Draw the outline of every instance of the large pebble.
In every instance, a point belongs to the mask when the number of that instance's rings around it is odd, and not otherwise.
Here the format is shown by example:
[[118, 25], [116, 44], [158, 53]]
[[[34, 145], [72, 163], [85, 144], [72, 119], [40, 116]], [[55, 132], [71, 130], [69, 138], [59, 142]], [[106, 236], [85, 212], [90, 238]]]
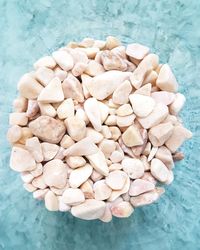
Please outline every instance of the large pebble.
[[16, 113], [11, 113], [9, 116], [9, 124], [12, 125], [16, 125], [23, 126], [27, 125], [28, 121], [28, 117], [27, 117], [26, 113], [22, 112], [24, 113], [20, 113], [14, 112]]
[[72, 206], [77, 205], [85, 201], [85, 198], [83, 193], [80, 189], [76, 188], [69, 188], [65, 190], [62, 196], [62, 201], [66, 204]]
[[105, 210], [106, 204], [106, 203], [102, 201], [98, 201], [94, 199], [87, 199], [85, 202], [79, 205], [75, 206], [72, 207], [71, 211], [72, 215], [81, 219], [90, 220], [97, 219], [103, 216]]
[[108, 200], [108, 201], [112, 201], [110, 202], [115, 201], [119, 196], [120, 198], [120, 195], [127, 193], [130, 187], [130, 178], [127, 176], [125, 183], [122, 189], [120, 190], [113, 190]]
[[45, 116], [41, 116], [29, 123], [29, 127], [32, 133], [37, 137], [42, 140], [46, 142], [53, 143], [59, 143], [62, 138], [66, 130], [65, 126], [64, 126], [63, 122], [62, 122], [51, 117]]
[[105, 182], [105, 180], [98, 180], [100, 181], [95, 182], [93, 186], [95, 198], [97, 200], [105, 200], [109, 198], [111, 194], [112, 190]]
[[134, 180], [131, 184], [129, 191], [129, 195], [132, 196], [137, 196], [143, 193], [147, 193], [146, 192], [154, 190], [155, 186], [155, 184], [149, 181], [140, 179], [135, 179], [137, 180]]
[[116, 190], [121, 190], [124, 186], [127, 178], [127, 174], [120, 170], [117, 170], [110, 172], [108, 176], [106, 178], [106, 183], [111, 189]]
[[168, 180], [169, 172], [168, 168], [167, 168], [163, 162], [158, 159], [154, 158], [151, 162], [151, 173], [155, 178], [161, 182], [166, 182]]
[[141, 160], [137, 159], [129, 158], [125, 158], [122, 162], [122, 166], [125, 173], [127, 173], [130, 178], [132, 179], [136, 179], [142, 177], [144, 173], [144, 166]]
[[60, 51], [56, 51], [52, 53], [52, 55], [57, 64], [64, 70], [67, 71], [72, 69], [74, 65], [73, 57], [67, 52], [63, 50], [58, 50]]
[[77, 168], [78, 169], [72, 170], [72, 171], [69, 177], [69, 183], [72, 188], [77, 188], [82, 184], [89, 178], [92, 173], [92, 166], [88, 164], [85, 165], [85, 166]]
[[58, 188], [62, 188], [66, 185], [67, 181], [67, 169], [66, 165], [62, 161], [58, 159], [55, 159], [48, 162], [44, 165], [43, 175], [44, 181], [48, 186], [52, 186]]
[[125, 201], [121, 201], [123, 202], [120, 202], [111, 206], [111, 211], [113, 216], [121, 218], [125, 218], [130, 216], [133, 212], [134, 210], [130, 203]]
[[37, 137], [33, 137], [26, 140], [26, 147], [33, 156], [36, 162], [38, 162], [38, 163], [43, 161], [43, 159], [44, 159], [41, 145]]
[[112, 98], [114, 103], [119, 104], [126, 104], [129, 100], [129, 94], [131, 93], [132, 89], [132, 87], [130, 81], [126, 80], [118, 86], [113, 93], [113, 94]]
[[80, 119], [75, 116], [71, 117], [69, 117], [65, 120], [65, 124], [67, 129], [67, 131], [71, 138], [76, 141], [79, 141], [85, 137], [86, 133], [86, 126], [85, 122], [81, 119]]
[[12, 150], [10, 160], [10, 167], [14, 170], [18, 172], [29, 171], [34, 170], [36, 167], [36, 163], [32, 155], [25, 149], [18, 147], [13, 147]]

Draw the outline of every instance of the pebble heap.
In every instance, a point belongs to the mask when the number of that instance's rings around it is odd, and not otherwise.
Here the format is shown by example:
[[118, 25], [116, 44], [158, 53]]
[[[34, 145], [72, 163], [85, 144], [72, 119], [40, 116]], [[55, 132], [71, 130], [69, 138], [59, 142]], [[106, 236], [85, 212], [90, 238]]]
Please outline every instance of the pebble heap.
[[19, 97], [13, 101], [13, 111], [10, 115], [9, 122], [10, 126], [7, 137], [12, 146], [10, 161], [11, 168], [20, 173], [24, 187], [28, 192], [32, 192], [35, 199], [44, 200], [46, 208], [50, 211], [70, 211], [73, 216], [86, 220], [99, 219], [104, 222], [112, 221], [112, 216], [124, 218], [130, 216], [136, 207], [147, 205], [156, 201], [164, 192], [164, 188], [155, 186], [159, 183], [169, 185], [173, 180], [173, 173], [174, 161], [184, 159], [183, 153], [177, 151], [183, 142], [191, 137], [192, 133], [183, 126], [178, 114], [185, 102], [185, 96], [178, 92], [178, 84], [169, 64], [159, 64], [159, 57], [155, 54], [151, 53], [148, 47], [134, 43], [124, 47], [116, 37], [110, 36], [104, 41], [85, 38], [79, 43], [73, 42], [34, 63], [34, 71], [27, 73], [20, 78], [18, 85]]

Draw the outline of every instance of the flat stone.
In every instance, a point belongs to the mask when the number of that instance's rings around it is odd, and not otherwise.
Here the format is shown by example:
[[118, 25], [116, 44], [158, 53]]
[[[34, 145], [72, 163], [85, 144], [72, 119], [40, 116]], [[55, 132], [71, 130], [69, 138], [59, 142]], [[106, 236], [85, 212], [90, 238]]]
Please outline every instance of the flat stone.
[[52, 211], [58, 211], [59, 205], [57, 196], [51, 191], [48, 191], [45, 196], [45, 208], [46, 206], [47, 210]]
[[105, 180], [100, 180], [96, 182], [95, 182], [93, 186], [95, 199], [98, 200], [105, 200], [109, 198], [111, 194], [112, 190], [105, 182]]
[[131, 93], [132, 89], [132, 87], [130, 81], [126, 80], [120, 84], [114, 91], [112, 97], [114, 103], [119, 104], [126, 104], [129, 100], [129, 94]]
[[127, 173], [128, 176], [132, 179], [136, 179], [142, 177], [144, 174], [144, 166], [141, 160], [137, 159], [129, 158], [125, 158], [124, 160], [123, 158], [121, 165], [122, 163], [122, 167], [125, 173]]
[[134, 94], [138, 94], [148, 96], [152, 95], [151, 94], [152, 84], [150, 83], [148, 83], [146, 84], [140, 88], [135, 91]]
[[129, 195], [132, 196], [137, 196], [143, 193], [144, 193], [154, 190], [155, 186], [155, 184], [146, 180], [139, 179], [135, 179], [137, 180], [134, 180], [131, 184], [129, 191]]
[[163, 103], [165, 105], [169, 105], [173, 102], [175, 98], [175, 94], [171, 92], [165, 91], [156, 91], [151, 94], [151, 95], [154, 100], [158, 103]]
[[60, 120], [61, 119], [66, 119], [66, 118], [74, 116], [74, 104], [72, 99], [71, 98], [67, 98], [69, 99], [64, 100], [59, 106], [57, 109], [57, 114]]
[[133, 212], [134, 210], [130, 203], [125, 201], [122, 201], [122, 202], [115, 204], [111, 206], [111, 211], [113, 216], [121, 218], [126, 218], [130, 216]]
[[120, 170], [117, 170], [110, 172], [108, 176], [107, 176], [105, 180], [106, 180], [106, 183], [111, 189], [116, 190], [121, 190], [124, 186], [127, 178], [127, 174]]
[[168, 179], [169, 171], [168, 169], [163, 162], [158, 159], [154, 158], [151, 162], [151, 173], [155, 178], [161, 182], [166, 182]]
[[84, 166], [86, 163], [85, 159], [83, 157], [79, 156], [68, 156], [70, 157], [66, 157], [66, 161], [70, 168], [74, 169]]
[[58, 153], [59, 147], [58, 145], [44, 142], [42, 143], [41, 144], [42, 150], [44, 158], [44, 161], [48, 161], [53, 159], [56, 155]]
[[121, 106], [116, 110], [116, 114], [119, 116], [127, 116], [132, 114], [133, 112], [133, 110], [130, 104], [125, 104]]
[[136, 126], [132, 125], [133, 126], [128, 127], [122, 135], [122, 139], [125, 145], [129, 147], [131, 147], [141, 145], [143, 144], [143, 140], [139, 130]]
[[63, 50], [58, 50], [60, 51], [56, 51], [52, 53], [52, 56], [56, 62], [63, 70], [68, 71], [72, 69], [74, 65], [73, 57], [67, 52]]
[[9, 124], [12, 125], [16, 125], [23, 126], [27, 125], [28, 121], [28, 118], [25, 112], [21, 113], [14, 112], [16, 113], [11, 113], [9, 116]]
[[36, 69], [42, 67], [46, 67], [52, 69], [56, 66], [56, 63], [54, 59], [52, 58], [54, 57], [49, 56], [45, 56], [37, 60], [34, 64], [34, 68]]
[[135, 43], [131, 44], [128, 44], [126, 51], [126, 54], [129, 56], [135, 58], [133, 59], [141, 60], [148, 54], [150, 49], [147, 47], [141, 44]]
[[33, 156], [36, 162], [39, 163], [43, 161], [43, 159], [44, 159], [41, 145], [37, 137], [33, 137], [26, 140], [26, 147], [28, 150]]
[[62, 201], [66, 204], [72, 206], [80, 204], [84, 202], [85, 200], [84, 194], [83, 193], [80, 189], [76, 188], [67, 188], [64, 192], [62, 196]]
[[66, 124], [67, 131], [71, 138], [76, 141], [79, 141], [85, 137], [86, 133], [86, 125], [84, 121], [75, 116], [71, 116], [73, 117], [68, 117], [65, 121], [65, 126]]
[[21, 127], [17, 125], [14, 125], [8, 129], [7, 135], [7, 139], [10, 143], [14, 143], [16, 142], [21, 138], [22, 134], [22, 129]]
[[136, 117], [135, 114], [130, 114], [132, 115], [122, 116], [117, 116], [116, 118], [116, 122], [118, 127], [127, 127], [132, 125], [133, 124]]

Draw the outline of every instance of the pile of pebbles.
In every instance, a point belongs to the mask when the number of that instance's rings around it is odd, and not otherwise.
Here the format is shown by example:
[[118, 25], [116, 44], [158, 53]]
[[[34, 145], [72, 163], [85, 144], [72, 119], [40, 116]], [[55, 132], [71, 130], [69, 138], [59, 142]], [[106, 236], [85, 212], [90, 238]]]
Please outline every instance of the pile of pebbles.
[[34, 63], [34, 71], [27, 73], [20, 78], [18, 85], [19, 97], [12, 102], [14, 111], [10, 114], [9, 121], [10, 126], [7, 137], [12, 146], [10, 161], [11, 168], [20, 173], [24, 187], [28, 192], [32, 192], [35, 199], [44, 200], [46, 208], [50, 211], [70, 211], [73, 216], [86, 220], [99, 219], [104, 222], [112, 221], [112, 216], [124, 218], [131, 215], [136, 207], [147, 205], [156, 201], [164, 192], [164, 187], [156, 187], [156, 183], [169, 184], [173, 181], [173, 173], [174, 161], [184, 159], [183, 153], [177, 151], [183, 142], [191, 137], [192, 133], [184, 127], [178, 115], [185, 102], [185, 96], [178, 92], [178, 85], [172, 70], [168, 64], [159, 64], [159, 57], [155, 54], [151, 53], [148, 47], [136, 43], [130, 44], [126, 47], [115, 37], [110, 36], [104, 41], [87, 38], [83, 39], [80, 43], [72, 42], [56, 51], [50, 56], [43, 57]]

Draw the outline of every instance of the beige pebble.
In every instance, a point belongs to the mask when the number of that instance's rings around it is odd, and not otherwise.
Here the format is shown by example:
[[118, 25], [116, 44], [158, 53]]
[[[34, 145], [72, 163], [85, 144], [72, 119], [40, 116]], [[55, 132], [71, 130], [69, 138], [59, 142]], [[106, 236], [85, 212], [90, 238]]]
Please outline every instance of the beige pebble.
[[151, 191], [140, 195], [135, 197], [131, 197], [130, 201], [131, 203], [134, 207], [138, 207], [151, 204], [152, 203], [159, 199], [160, 196], [164, 193], [164, 189], [162, 188], [157, 188]]
[[70, 210], [71, 208], [71, 207], [63, 202], [62, 197], [63, 196], [58, 196], [59, 206], [59, 211], [62, 212], [66, 212]]
[[122, 152], [124, 151], [120, 152], [116, 150], [115, 151], [114, 150], [110, 156], [110, 161], [111, 159], [112, 163], [117, 163], [121, 162], [124, 158], [124, 152]]
[[88, 164], [85, 165], [85, 166], [77, 168], [78, 169], [72, 170], [72, 171], [69, 177], [69, 183], [72, 188], [77, 188], [82, 184], [89, 178], [92, 173], [92, 166]]
[[132, 125], [133, 124], [136, 117], [135, 114], [130, 114], [132, 115], [125, 116], [121, 117], [123, 116], [117, 116], [117, 124], [120, 128], [123, 127], [127, 127]]
[[160, 160], [170, 169], [174, 166], [174, 164], [171, 152], [170, 151], [167, 147], [163, 146], [161, 147], [159, 147], [155, 155], [156, 158]]
[[64, 192], [62, 196], [62, 201], [66, 204], [72, 206], [80, 204], [84, 202], [85, 200], [84, 194], [80, 189], [76, 188], [67, 188]]
[[146, 117], [142, 118], [138, 118], [139, 123], [141, 124], [143, 128], [148, 129], [159, 124], [160, 123], [166, 118], [168, 114], [168, 110], [167, 106], [161, 103], [157, 103], [154, 108], [152, 112]]
[[16, 112], [25, 112], [27, 109], [28, 100], [24, 97], [21, 96], [19, 97], [15, 99], [14, 98], [13, 105], [13, 110]]
[[165, 144], [172, 153], [173, 153], [181, 146], [184, 141], [191, 138], [192, 137], [192, 133], [181, 125], [175, 125], [171, 136], [165, 143]]
[[26, 140], [26, 144], [25, 145], [28, 150], [33, 156], [36, 162], [39, 163], [43, 161], [43, 159], [44, 159], [41, 145], [37, 137], [34, 137], [30, 138]]
[[120, 198], [120, 195], [127, 193], [130, 187], [130, 180], [128, 176], [127, 177], [125, 183], [122, 189], [120, 190], [113, 190], [110, 197], [109, 197], [108, 201], [114, 202], [112, 201], [115, 201], [119, 196]]
[[112, 134], [110, 130], [111, 127], [109, 127], [105, 125], [103, 125], [102, 128], [101, 132], [104, 137], [104, 138], [109, 139], [112, 137]]
[[147, 131], [146, 129], [140, 129], [140, 133], [142, 137], [143, 141], [143, 144], [138, 146], [135, 146], [131, 148], [133, 153], [134, 153], [135, 156], [140, 156], [143, 152], [146, 146], [148, 138]]
[[133, 112], [133, 110], [131, 106], [129, 105], [131, 104], [125, 104], [121, 106], [116, 110], [116, 114], [119, 116], [127, 116], [132, 114]]
[[105, 180], [107, 185], [112, 189], [115, 190], [121, 190], [124, 186], [127, 178], [127, 174], [120, 170], [116, 170], [111, 172], [110, 172], [108, 176], [107, 176]]
[[67, 131], [71, 138], [76, 141], [79, 141], [85, 137], [86, 133], [86, 125], [84, 121], [80, 119], [75, 116], [73, 117], [69, 117], [65, 120], [65, 124], [67, 129]]
[[129, 61], [125, 59], [127, 58], [126, 54], [126, 50], [125, 46], [119, 45], [121, 46], [118, 46], [112, 49], [111, 51], [116, 54], [120, 56], [122, 58], [126, 60], [124, 61]]
[[34, 178], [34, 176], [29, 172], [21, 172], [21, 178], [24, 183], [31, 183]]
[[17, 125], [14, 125], [8, 129], [7, 135], [7, 139], [10, 143], [14, 143], [18, 141], [22, 136], [22, 129], [21, 127]]
[[71, 98], [67, 98], [69, 99], [64, 100], [59, 106], [57, 110], [57, 114], [60, 120], [61, 119], [66, 119], [66, 118], [74, 116], [74, 104], [72, 99]]
[[121, 135], [121, 132], [119, 128], [115, 126], [110, 126], [109, 129], [111, 133], [111, 136], [114, 141], [117, 141]]
[[50, 81], [54, 78], [54, 71], [49, 68], [45, 67], [39, 67], [35, 72], [35, 76], [36, 80], [38, 80], [43, 86], [47, 86]]
[[46, 194], [49, 190], [48, 188], [44, 189], [40, 189], [33, 192], [33, 197], [34, 199], [43, 200]]
[[23, 186], [25, 190], [29, 192], [33, 192], [36, 191], [37, 188], [32, 185], [33, 184], [28, 183], [24, 183]]
[[144, 180], [151, 182], [155, 185], [156, 185], [157, 181], [156, 180], [149, 171], [147, 172], [145, 172], [143, 176], [142, 175], [141, 179]]
[[84, 195], [86, 199], [90, 199], [94, 198], [93, 185], [91, 181], [87, 180], [87, 181], [83, 183], [80, 187], [80, 188], [84, 194]]
[[40, 109], [41, 115], [47, 115], [45, 116], [55, 117], [56, 115], [57, 114], [55, 109], [51, 104], [47, 103], [42, 103], [38, 102], [39, 107]]
[[60, 51], [56, 51], [52, 53], [52, 55], [57, 64], [64, 70], [67, 71], [72, 69], [74, 65], [73, 57], [67, 52], [63, 50], [58, 50]]
[[89, 199], [85, 200], [82, 204], [75, 206], [73, 206], [71, 210], [72, 215], [81, 219], [90, 220], [97, 219], [103, 216], [105, 210], [106, 204], [106, 203], [102, 201], [98, 201], [94, 199]]
[[33, 135], [30, 129], [31, 128], [26, 127], [22, 127], [22, 135], [19, 141], [17, 142], [21, 144], [25, 144], [25, 143], [27, 139], [32, 137]]
[[35, 169], [31, 171], [30, 172], [33, 177], [37, 177], [41, 175], [43, 172], [43, 167], [41, 163], [37, 163], [39, 164], [36, 164], [36, 169]]
[[122, 83], [114, 90], [112, 98], [113, 102], [117, 104], [126, 104], [129, 100], [129, 94], [131, 93], [132, 89], [132, 87], [130, 81], [126, 80]]
[[101, 142], [103, 140], [104, 136], [99, 132], [98, 132], [94, 129], [90, 127], [87, 127], [86, 130], [86, 137], [89, 137], [93, 143], [97, 144]]
[[94, 47], [96, 47], [100, 49], [100, 50], [104, 48], [106, 43], [105, 41], [101, 40], [95, 40], [93, 46]]
[[174, 179], [174, 175], [172, 170], [169, 170], [168, 178], [166, 182], [165, 183], [166, 185], [170, 185], [172, 183]]
[[151, 94], [151, 95], [154, 100], [158, 103], [159, 103], [159, 102], [164, 104], [165, 105], [169, 105], [173, 102], [175, 98], [175, 94], [167, 91], [156, 91]]
[[74, 61], [74, 65], [75, 64], [79, 62], [86, 64], [88, 63], [88, 58], [85, 52], [81, 51], [78, 49], [72, 49], [70, 50], [69, 51], [69, 52], [72, 56]]
[[94, 60], [90, 60], [84, 72], [84, 73], [88, 74], [88, 75], [93, 77], [101, 74], [105, 72], [105, 71], [102, 65], [100, 64]]
[[156, 80], [156, 85], [162, 90], [172, 92], [176, 92], [178, 89], [178, 84], [174, 75], [169, 65], [167, 64], [163, 64], [158, 75], [157, 82]]
[[129, 56], [135, 58], [133, 59], [142, 60], [149, 52], [149, 48], [141, 44], [135, 43], [131, 44], [129, 44], [126, 49], [126, 54]]
[[99, 148], [104, 154], [106, 158], [109, 158], [112, 152], [116, 149], [116, 145], [115, 141], [106, 139], [104, 139], [104, 141], [103, 139], [99, 145]]
[[168, 180], [169, 172], [168, 168], [167, 168], [163, 162], [158, 159], [154, 158], [151, 162], [151, 173], [155, 178], [161, 182], [166, 182]]
[[109, 36], [106, 38], [106, 42], [105, 47], [110, 50], [117, 47], [121, 45], [121, 43], [116, 37], [112, 36]]
[[132, 107], [133, 111], [137, 116], [141, 117], [145, 117], [149, 115], [153, 110], [155, 106], [155, 102], [153, 98], [152, 97], [139, 94], [131, 94], [129, 97]]
[[83, 73], [86, 69], [87, 68], [87, 64], [81, 62], [77, 62], [74, 66], [72, 70], [72, 74], [76, 77], [77, 77], [83, 74]]
[[91, 175], [90, 178], [93, 182], [95, 182], [101, 180], [104, 176], [95, 170], [93, 170]]
[[158, 66], [159, 60], [158, 56], [154, 54], [150, 54], [146, 56], [145, 56], [141, 62], [140, 62], [138, 66], [134, 71], [130, 78], [132, 85], [137, 89], [139, 89], [141, 86], [144, 80], [144, 79], [149, 72], [154, 69]]
[[98, 100], [99, 110], [100, 108], [101, 119], [101, 123], [105, 123], [104, 122], [108, 116], [109, 112], [109, 109], [107, 105], [102, 102], [99, 102]]
[[148, 134], [150, 142], [151, 142], [154, 147], [162, 146], [169, 138], [172, 134], [173, 130], [173, 125], [169, 122], [167, 123], [162, 123], [153, 127], [150, 129]]
[[144, 167], [144, 171], [149, 171], [150, 169], [150, 163], [148, 161], [147, 157], [145, 155], [141, 155], [140, 158], [140, 159], [142, 162]]
[[152, 147], [148, 157], [147, 159], [149, 163], [150, 162], [156, 154], [158, 150], [158, 147]]
[[79, 119], [84, 120], [85, 124], [88, 125], [89, 121], [88, 117], [87, 117], [86, 113], [83, 108], [78, 108], [76, 111], [76, 112], [75, 116]]
[[47, 210], [52, 211], [58, 211], [59, 206], [58, 202], [58, 198], [57, 197], [52, 191], [48, 191], [45, 196], [44, 201], [45, 199], [45, 208], [46, 206]]
[[78, 50], [85, 53], [89, 59], [94, 59], [96, 55], [99, 51], [99, 48], [91, 47], [93, 48], [79, 48]]
[[140, 88], [135, 91], [134, 94], [138, 94], [148, 96], [152, 95], [151, 94], [152, 84], [150, 83], [148, 83], [146, 84]]
[[28, 118], [26, 114], [27, 113], [19, 113], [15, 112], [17, 113], [11, 113], [9, 116], [9, 124], [12, 125], [26, 126], [28, 122]]
[[67, 170], [66, 166], [62, 161], [58, 159], [55, 159], [48, 162], [44, 165], [43, 173], [43, 177], [44, 181], [48, 186], [52, 186], [58, 188], [62, 188], [66, 185], [67, 181]]
[[109, 172], [117, 170], [121, 170], [122, 169], [122, 165], [119, 163], [114, 163], [110, 165], [109, 166]]
[[88, 91], [89, 89], [90, 94], [98, 100], [103, 100], [114, 92], [121, 83], [128, 79], [131, 73], [127, 72], [123, 72], [115, 70], [111, 70], [100, 75], [94, 77], [88, 86]]
[[117, 125], [117, 116], [115, 115], [109, 115], [104, 123], [109, 126], [112, 126]]
[[85, 159], [83, 157], [79, 156], [71, 156], [67, 157], [66, 161], [70, 168], [74, 168], [73, 169], [81, 167], [85, 165], [86, 163]]
[[106, 203], [106, 207], [104, 211], [104, 213], [99, 219], [104, 222], [108, 223], [109, 222], [112, 220], [112, 214], [110, 208], [110, 204]]
[[65, 126], [64, 126], [63, 122], [62, 122], [51, 117], [45, 116], [41, 116], [29, 123], [29, 127], [32, 133], [37, 137], [42, 140], [46, 142], [53, 143], [59, 143], [62, 138], [66, 130]]
[[136, 179], [142, 177], [144, 173], [144, 166], [141, 160], [137, 159], [129, 158], [128, 157], [122, 160], [122, 167], [125, 173], [127, 173], [128, 176], [132, 179]]
[[64, 96], [60, 79], [58, 77], [54, 77], [49, 83], [41, 92], [38, 97], [38, 101], [44, 103], [55, 103], [60, 102], [64, 100]]
[[122, 139], [125, 145], [129, 147], [138, 146], [136, 145], [141, 145], [143, 144], [143, 140], [141, 135], [140, 132], [136, 126], [132, 125], [133, 126], [128, 127], [124, 133], [122, 135]]
[[41, 143], [42, 150], [44, 158], [44, 161], [48, 161], [53, 159], [56, 155], [58, 153], [59, 147], [58, 145], [50, 143], [42, 142], [44, 143]]
[[100, 180], [96, 182], [95, 182], [93, 186], [95, 199], [98, 200], [105, 200], [109, 198], [111, 194], [112, 190], [105, 182], [105, 180]]
[[155, 184], [146, 180], [139, 179], [135, 179], [137, 180], [134, 180], [131, 184], [129, 191], [129, 195], [132, 196], [137, 196], [143, 193], [144, 193], [154, 190], [155, 186]]
[[184, 105], [184, 104], [186, 100], [185, 96], [183, 94], [179, 93], [178, 92], [175, 96], [175, 99], [174, 100], [169, 107], [169, 110], [172, 115], [178, 115], [178, 114], [181, 110]]
[[17, 147], [13, 147], [12, 150], [10, 160], [10, 165], [11, 169], [12, 169], [18, 172], [30, 171], [35, 169], [36, 167], [36, 163], [32, 155], [25, 149]]
[[36, 116], [40, 109], [37, 101], [35, 100], [28, 100], [28, 104], [26, 112], [26, 116], [30, 119], [32, 119]]
[[63, 70], [58, 66], [55, 68], [54, 69], [54, 76], [59, 78], [61, 82], [63, 82], [67, 76], [69, 74], [67, 72]]
[[103, 66], [105, 70], [115, 70], [126, 71], [127, 67], [127, 65], [123, 59], [116, 53], [115, 53], [112, 51], [106, 50], [101, 53], [101, 59]]
[[80, 43], [79, 41], [79, 47], [85, 47], [85, 48], [89, 47], [93, 47], [94, 41], [94, 39], [93, 38], [89, 38], [88, 37], [84, 38]]
[[47, 186], [44, 181], [43, 176], [44, 175], [40, 175], [40, 176], [34, 178], [32, 182], [33, 183], [31, 184], [37, 188], [41, 189], [45, 189]]
[[101, 131], [101, 113], [98, 102], [97, 101], [95, 98], [89, 98], [85, 101], [84, 105], [84, 109], [88, 118], [90, 121], [95, 130], [100, 131]]
[[130, 216], [133, 212], [134, 210], [130, 203], [125, 201], [123, 201], [119, 203], [112, 206], [111, 207], [111, 211], [113, 216], [121, 218], [126, 218]]
[[69, 184], [67, 183], [64, 188], [56, 188], [52, 186], [51, 188], [50, 186], [50, 189], [53, 193], [54, 191], [54, 194], [58, 195], [62, 195], [67, 188], [69, 188]]
[[20, 95], [28, 99], [36, 99], [40, 93], [43, 89], [43, 86], [37, 81], [32, 77], [30, 73], [26, 73], [28, 74], [23, 75], [20, 79], [18, 83], [18, 88]]
[[105, 105], [108, 105], [109, 109], [110, 108], [116, 109], [121, 105], [119, 104], [114, 103], [112, 99], [111, 98], [107, 100], [109, 101], [103, 101], [107, 104]]
[[98, 149], [98, 148], [93, 142], [90, 138], [91, 137], [87, 137], [83, 139], [69, 147], [64, 153], [64, 155], [69, 156], [80, 156], [91, 155], [97, 153]]
[[62, 86], [65, 99], [66, 98], [71, 98], [78, 101], [78, 102], [82, 102], [84, 101], [83, 90], [81, 84], [77, 78], [70, 74], [69, 74], [67, 78], [63, 81]]
[[46, 67], [52, 69], [56, 66], [56, 63], [54, 59], [50, 56], [45, 56], [37, 60], [34, 64], [34, 68], [36, 69], [42, 67]]
[[60, 143], [61, 147], [65, 148], [69, 148], [71, 146], [75, 143], [69, 135], [64, 135]]

